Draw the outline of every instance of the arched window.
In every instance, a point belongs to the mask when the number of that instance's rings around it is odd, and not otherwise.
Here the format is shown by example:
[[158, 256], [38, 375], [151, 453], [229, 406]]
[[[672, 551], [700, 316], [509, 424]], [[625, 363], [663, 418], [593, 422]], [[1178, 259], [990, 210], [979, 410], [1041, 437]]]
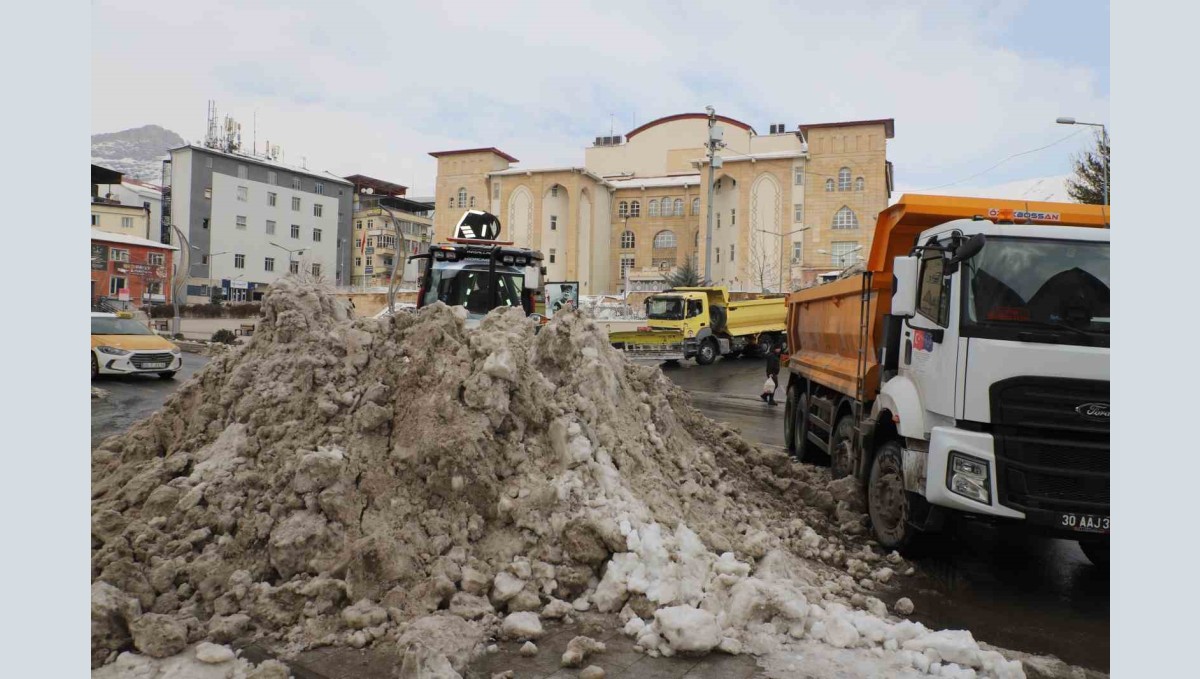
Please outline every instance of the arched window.
[[648, 217], [655, 217], [659, 216], [659, 201], [656, 199], [651, 199], [648, 204]]
[[457, 207], [463, 208], [467, 206], [467, 192], [465, 188], [460, 188], [458, 191], [458, 200]]
[[667, 248], [676, 248], [676, 237], [672, 230], [664, 230], [657, 233], [654, 238], [653, 245], [654, 249]]
[[559, 186], [555, 185], [551, 187], [551, 197], [556, 197], [558, 196]]
[[856, 216], [852, 210], [844, 205], [834, 216], [832, 227], [834, 229], [855, 229], [860, 227]]
[[827, 179], [825, 183], [825, 188], [826, 192], [834, 192], [834, 179]]
[[683, 199], [675, 199], [673, 204], [674, 210], [673, 209], [674, 216], [684, 216], [684, 206]]
[[621, 235], [621, 249], [632, 249], [635, 245], [635, 236], [633, 232], [626, 230]]
[[700, 197], [695, 197], [692, 202], [691, 215], [698, 215], [700, 210]]
[[640, 201], [635, 200], [630, 203], [630, 217], [640, 217]]
[[855, 179], [855, 191], [863, 191], [865, 187], [865, 183], [864, 178], [860, 176]]
[[627, 217], [629, 213], [629, 204], [625, 201], [620, 201], [618, 205], [618, 216], [622, 218]]
[[851, 187], [851, 177], [850, 168], [844, 167], [839, 170], [838, 177], [838, 191], [848, 191]]

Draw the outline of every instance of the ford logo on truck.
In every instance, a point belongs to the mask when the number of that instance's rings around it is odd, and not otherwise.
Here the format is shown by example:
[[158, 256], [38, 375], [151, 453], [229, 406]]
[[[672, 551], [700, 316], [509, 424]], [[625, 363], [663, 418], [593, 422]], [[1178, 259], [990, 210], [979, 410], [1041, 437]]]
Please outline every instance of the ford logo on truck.
[[1110, 411], [1109, 404], [1105, 403], [1085, 403], [1076, 407], [1075, 411], [1082, 416], [1089, 419], [1106, 421], [1110, 421]]

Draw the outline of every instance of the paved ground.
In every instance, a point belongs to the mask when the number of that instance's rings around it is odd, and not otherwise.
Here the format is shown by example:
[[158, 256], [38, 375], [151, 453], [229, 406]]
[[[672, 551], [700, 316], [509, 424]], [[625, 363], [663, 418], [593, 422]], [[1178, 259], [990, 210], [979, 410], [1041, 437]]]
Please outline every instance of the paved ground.
[[[981, 641], [1025, 652], [1055, 655], [1070, 663], [1107, 672], [1109, 665], [1109, 576], [1090, 565], [1073, 542], [1025, 537], [983, 526], [959, 526], [934, 542], [931, 550], [918, 561], [918, 574], [903, 585], [918, 607], [914, 619], [939, 628], [970, 628]], [[738, 428], [746, 437], [763, 444], [783, 447], [783, 389], [776, 395], [782, 404], [773, 408], [757, 399], [764, 377], [762, 359], [744, 358], [701, 367], [689, 361], [665, 368], [666, 375], [692, 393], [695, 405], [709, 416]], [[93, 401], [92, 430], [93, 444], [155, 411], [172, 390], [208, 360], [196, 354], [185, 354], [184, 370], [175, 381], [133, 376], [97, 380], [93, 384], [111, 392], [107, 400]], [[612, 664], [609, 677], [738, 677], [755, 675], [754, 665], [731, 664], [727, 656], [714, 655], [696, 665], [676, 659], [643, 659], [620, 668]], [[508, 658], [514, 663], [497, 669], [517, 669], [520, 677], [575, 676], [554, 674], [556, 667], [521, 658], [504, 645], [499, 658]], [[365, 665], [349, 665], [362, 669], [357, 675], [313, 670], [309, 677], [391, 676], [365, 671]], [[316, 654], [308, 659], [329, 671], [339, 663]], [[554, 649], [558, 639], [564, 645], [572, 636], [565, 630], [544, 641]], [[619, 663], [624, 656], [616, 652], [608, 662]], [[623, 640], [613, 639], [614, 649], [623, 648]], [[498, 658], [480, 660], [488, 667]]]

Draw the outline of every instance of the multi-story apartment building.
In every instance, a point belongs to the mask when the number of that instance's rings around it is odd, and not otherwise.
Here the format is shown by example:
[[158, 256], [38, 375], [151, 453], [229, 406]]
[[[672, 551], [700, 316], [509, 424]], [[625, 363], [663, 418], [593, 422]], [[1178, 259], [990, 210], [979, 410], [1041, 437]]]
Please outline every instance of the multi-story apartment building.
[[152, 240], [158, 240], [160, 235], [162, 190], [160, 186], [122, 175], [119, 182], [98, 185], [99, 194], [119, 202], [123, 205], [143, 208], [148, 214], [145, 233], [134, 234]]
[[217, 287], [222, 297], [234, 302], [259, 300], [266, 287], [281, 276], [302, 270], [342, 286], [348, 283], [349, 275], [353, 183], [335, 175], [291, 166], [266, 158], [232, 153], [203, 146], [189, 145], [171, 150], [169, 164], [170, 191], [168, 195], [170, 222], [183, 231], [189, 240], [188, 301], [206, 301]]
[[361, 175], [346, 177], [354, 186], [352, 262], [350, 286], [367, 288], [389, 285], [394, 266], [402, 286], [415, 288], [424, 269], [425, 260], [407, 261], [407, 257], [426, 250], [433, 236], [433, 204], [405, 197], [407, 187]]
[[793, 289], [815, 283], [821, 274], [847, 267], [869, 250], [873, 221], [886, 206], [892, 185], [891, 165], [886, 159], [886, 140], [895, 136], [893, 119], [788, 126], [773, 123], [765, 136], [736, 119], [717, 115], [716, 124], [723, 126], [725, 147], [718, 153], [722, 162], [714, 174], [712, 249], [704, 249], [708, 205], [707, 114], [691, 113], [661, 117], [618, 137], [600, 137], [585, 152], [583, 166], [536, 169], [512, 168], [517, 159], [493, 147], [433, 152], [438, 161], [436, 237], [447, 237], [463, 209], [486, 208], [501, 218], [509, 240], [543, 250], [550, 280], [579, 280], [584, 294], [629, 291], [629, 272], [667, 271], [691, 257], [702, 272], [710, 258], [713, 283], [747, 291]]
[[92, 164], [91, 205], [91, 228], [106, 232], [145, 239], [150, 238], [150, 207], [139, 200], [131, 200], [129, 196], [120, 190], [125, 180], [122, 173]]

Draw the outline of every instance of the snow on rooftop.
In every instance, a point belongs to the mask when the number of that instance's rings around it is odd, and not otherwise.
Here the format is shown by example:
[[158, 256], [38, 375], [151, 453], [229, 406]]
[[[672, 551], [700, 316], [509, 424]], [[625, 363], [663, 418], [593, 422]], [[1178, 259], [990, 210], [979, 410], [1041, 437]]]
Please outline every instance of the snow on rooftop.
[[659, 177], [636, 177], [625, 179], [607, 179], [606, 181], [615, 188], [647, 188], [693, 186], [697, 186], [701, 183], [700, 174], [693, 174]]
[[100, 241], [113, 242], [124, 244], [172, 250], [179, 250], [176, 246], [140, 237], [102, 231], [95, 228], [91, 228], [91, 239]]
[[187, 148], [223, 156], [245, 162], [250, 162], [286, 170], [290, 172], [316, 177], [338, 183], [352, 186], [353, 183], [336, 174], [326, 171], [317, 171], [287, 164], [279, 161], [261, 157], [228, 152], [193, 143], [184, 145], [171, 151]]

